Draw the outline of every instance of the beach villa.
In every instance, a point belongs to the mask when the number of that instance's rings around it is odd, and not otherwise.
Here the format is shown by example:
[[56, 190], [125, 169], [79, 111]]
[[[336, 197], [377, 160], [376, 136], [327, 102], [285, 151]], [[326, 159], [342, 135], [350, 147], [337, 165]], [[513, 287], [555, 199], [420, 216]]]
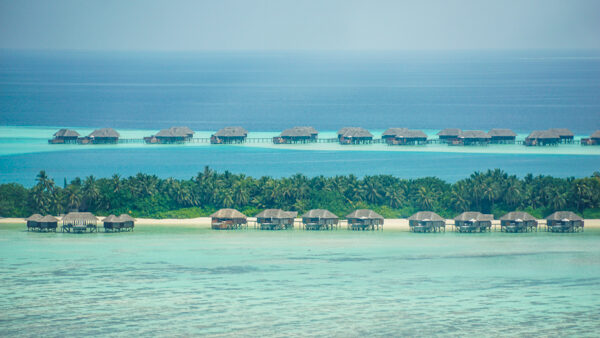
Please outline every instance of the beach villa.
[[266, 209], [255, 216], [257, 224], [261, 230], [284, 230], [293, 228], [294, 224], [294, 220], [298, 213], [294, 211], [284, 211], [280, 209]]
[[347, 215], [346, 214], [347, 224], [348, 228], [352, 230], [376, 230], [383, 229], [384, 221], [384, 217], [377, 213], [371, 210], [367, 209], [358, 209]]
[[576, 214], [572, 212], [568, 211], [558, 211], [546, 217], [547, 227], [546, 226], [547, 231], [556, 232], [576, 232], [583, 231], [584, 227], [584, 219]]
[[501, 232], [529, 232], [537, 229], [538, 223], [535, 217], [526, 212], [518, 211], [514, 211], [506, 214], [500, 218], [501, 224]]
[[243, 143], [247, 140], [248, 131], [242, 127], [236, 126], [231, 127], [225, 127], [221, 129], [211, 136], [210, 140], [211, 144], [235, 144], [233, 143], [239, 144]]
[[64, 232], [97, 232], [97, 222], [98, 220], [96, 216], [89, 212], [71, 212], [62, 217], [62, 225], [61, 230]]
[[316, 142], [318, 137], [318, 131], [314, 128], [310, 126], [302, 126], [300, 127], [295, 127], [288, 129], [284, 130], [279, 136], [273, 137], [273, 143], [278, 144], [303, 143], [307, 143]]
[[492, 214], [483, 214], [479, 212], [464, 212], [454, 218], [454, 222], [455, 230], [461, 232], [481, 232], [490, 231], [494, 217]]
[[515, 144], [517, 134], [515, 133], [510, 129], [492, 129], [487, 133], [490, 137], [490, 143], [495, 144]]
[[409, 231], [416, 232], [438, 232], [445, 231], [445, 219], [440, 216], [436, 213], [429, 211], [421, 211], [423, 212], [418, 212], [409, 217]]
[[322, 209], [312, 209], [302, 215], [302, 221], [304, 226], [306, 230], [331, 230], [338, 227], [339, 218], [334, 214], [328, 210]]
[[339, 143], [344, 145], [351, 144], [368, 144], [372, 143], [373, 139], [373, 135], [367, 130], [363, 128], [359, 127], [344, 127], [338, 131], [338, 137]]
[[211, 219], [211, 228], [217, 230], [223, 230], [238, 229], [242, 228], [247, 227], [247, 216], [235, 209], [225, 208], [226, 209], [221, 209], [214, 213], [210, 215]]

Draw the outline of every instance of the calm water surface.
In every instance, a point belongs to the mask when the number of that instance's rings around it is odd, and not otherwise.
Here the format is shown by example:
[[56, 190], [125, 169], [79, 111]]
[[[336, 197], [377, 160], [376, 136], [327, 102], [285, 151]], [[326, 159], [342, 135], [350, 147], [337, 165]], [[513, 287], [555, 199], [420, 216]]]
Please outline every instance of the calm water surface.
[[141, 335], [178, 336], [199, 335], [251, 336], [330, 335], [338, 336], [381, 335], [415, 335], [494, 336], [498, 335], [595, 336], [600, 328], [600, 247], [600, 232], [591, 230], [578, 234], [550, 234], [541, 232], [530, 234], [413, 234], [404, 232], [354, 233], [343, 231], [315, 233], [297, 231], [285, 232], [262, 232], [258, 231], [222, 232], [190, 228], [140, 227], [132, 234], [42, 234], [25, 232], [22, 225], [3, 225], [0, 229], [0, 335], [51, 336], [80, 336], [110, 334], [118, 336]]

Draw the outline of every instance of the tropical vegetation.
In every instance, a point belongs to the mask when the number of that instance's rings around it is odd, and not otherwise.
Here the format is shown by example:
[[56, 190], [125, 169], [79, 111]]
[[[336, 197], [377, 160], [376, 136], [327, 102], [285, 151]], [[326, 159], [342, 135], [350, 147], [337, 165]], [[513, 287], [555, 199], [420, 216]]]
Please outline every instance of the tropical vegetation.
[[235, 208], [251, 216], [266, 208], [278, 208], [302, 212], [315, 208], [324, 208], [342, 216], [357, 208], [371, 208], [387, 217], [406, 217], [419, 210], [432, 210], [445, 217], [452, 217], [463, 211], [479, 211], [500, 216], [506, 212], [516, 210], [528, 211], [537, 217], [543, 217], [557, 210], [571, 210], [587, 217], [600, 217], [600, 172], [586, 178], [556, 178], [549, 176], [534, 176], [530, 174], [522, 178], [508, 174], [498, 169], [474, 173], [468, 177], [451, 184], [435, 177], [404, 179], [388, 175], [357, 177], [353, 175], [329, 177], [309, 177], [299, 174], [282, 178], [263, 177], [255, 178], [229, 172], [216, 172], [207, 167], [191, 179], [160, 178], [156, 176], [141, 173], [130, 177], [113, 176], [109, 178], [98, 178], [91, 176], [82, 179], [77, 178], [60, 186], [42, 170], [37, 176], [35, 185], [29, 188], [13, 183], [0, 185], [0, 217], [23, 217], [34, 213], [58, 215], [73, 210], [88, 211], [101, 215], [128, 213], [135, 217], [172, 218], [183, 218], [205, 216], [220, 208]]

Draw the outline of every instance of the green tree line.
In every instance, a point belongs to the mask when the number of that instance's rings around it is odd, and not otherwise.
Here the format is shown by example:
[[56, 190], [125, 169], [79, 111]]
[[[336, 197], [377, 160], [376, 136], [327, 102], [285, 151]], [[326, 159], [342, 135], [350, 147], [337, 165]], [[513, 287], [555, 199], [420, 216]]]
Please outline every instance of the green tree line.
[[360, 178], [353, 175], [329, 177], [318, 176], [310, 178], [300, 174], [282, 178], [261, 177], [255, 178], [229, 172], [216, 172], [207, 167], [193, 178], [185, 180], [171, 178], [161, 179], [156, 176], [141, 173], [130, 177], [113, 176], [109, 178], [97, 178], [90, 176], [83, 179], [77, 178], [60, 186], [42, 170], [37, 176], [35, 185], [29, 188], [13, 183], [0, 185], [0, 217], [26, 217], [33, 213], [58, 215], [72, 210], [89, 211], [99, 215], [127, 213], [135, 217], [174, 218], [206, 216], [221, 208], [235, 208], [252, 217], [262, 209], [277, 208], [302, 212], [315, 208], [328, 209], [341, 217], [358, 208], [371, 208], [386, 217], [407, 217], [416, 211], [427, 210], [434, 211], [445, 217], [453, 217], [462, 211], [479, 211], [485, 213], [493, 213], [497, 218], [508, 211], [521, 210], [527, 211], [539, 218], [558, 210], [572, 210], [588, 218], [600, 216], [600, 172], [586, 178], [556, 178], [549, 176], [534, 176], [530, 174], [522, 178], [508, 174], [498, 169], [474, 173], [468, 177], [451, 184], [435, 177], [404, 179], [388, 175], [367, 176]]

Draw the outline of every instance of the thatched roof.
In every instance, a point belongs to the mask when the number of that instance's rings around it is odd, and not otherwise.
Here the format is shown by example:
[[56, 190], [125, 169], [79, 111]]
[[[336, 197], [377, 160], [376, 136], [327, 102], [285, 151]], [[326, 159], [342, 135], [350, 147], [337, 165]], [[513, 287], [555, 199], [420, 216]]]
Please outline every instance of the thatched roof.
[[172, 128], [160, 130], [155, 136], [158, 137], [189, 137], [193, 136], [194, 133], [190, 128], [186, 127], [170, 127]]
[[584, 219], [583, 218], [572, 212], [568, 211], [558, 211], [546, 217], [546, 220], [550, 220], [559, 221], [563, 220], [574, 221], [581, 221]]
[[52, 136], [59, 137], [79, 137], [80, 135], [77, 131], [69, 129], [64, 129], [64, 128], [59, 130]]
[[438, 136], [454, 136], [458, 137], [460, 134], [461, 133], [461, 129], [455, 128], [446, 128], [437, 133]]
[[64, 222], [85, 221], [97, 221], [97, 220], [96, 216], [89, 212], [70, 212], [62, 218], [63, 223]]
[[386, 129], [382, 135], [382, 137], [391, 136], [395, 136], [402, 132], [404, 132], [408, 130], [408, 128], [388, 128], [387, 131]]
[[384, 217], [377, 213], [371, 210], [367, 209], [358, 209], [347, 215], [346, 216], [347, 219], [353, 218], [356, 219], [383, 219]]
[[517, 135], [510, 129], [491, 129], [488, 133], [489, 136], [490, 134], [490, 137], [516, 137]]
[[560, 136], [557, 132], [549, 130], [534, 130], [536, 131], [532, 131], [528, 136], [527, 139], [558, 139], [561, 137]]
[[248, 132], [247, 131], [247, 130], [242, 127], [237, 127], [233, 126], [235, 127], [227, 127], [223, 128], [214, 134], [214, 136], [219, 137], [247, 137]]
[[382, 138], [388, 136], [392, 136], [398, 138], [427, 138], [426, 134], [420, 130], [413, 130], [406, 128], [389, 128], [382, 134]]
[[58, 219], [50, 215], [47, 215], [43, 217], [37, 222], [44, 223], [53, 223], [58, 222]]
[[560, 137], [572, 137], [574, 136], [573, 132], [566, 128], [554, 128], [547, 130], [549, 131], [557, 133]]
[[129, 215], [127, 214], [121, 214], [120, 216], [116, 217], [117, 221], [120, 222], [133, 222], [136, 220]]
[[501, 217], [500, 220], [510, 220], [508, 221], [516, 220], [529, 221], [533, 221], [537, 219], [528, 213], [520, 211], [513, 211], [515, 212], [510, 212]]
[[485, 132], [480, 130], [465, 130], [460, 133], [459, 137], [465, 139], [489, 139], [492, 137]]
[[369, 131], [363, 128], [359, 127], [344, 127], [338, 131], [338, 136], [342, 136], [346, 138], [372, 138], [373, 136]]
[[34, 214], [24, 220], [27, 221], [32, 221], [39, 222], [43, 217], [42, 215], [38, 214]]
[[89, 133], [89, 137], [94, 138], [118, 138], [121, 136], [118, 132], [111, 128], [101, 128], [103, 129], [98, 129], [94, 130], [90, 135]]
[[233, 219], [237, 219], [241, 218], [246, 219], [246, 215], [245, 215], [237, 210], [235, 209], [231, 209], [227, 208], [225, 209], [221, 209], [214, 213], [210, 215], [210, 217], [217, 218]]
[[598, 130], [594, 132], [590, 137], [591, 138], [600, 138], [600, 130]]
[[491, 214], [483, 214], [479, 212], [464, 212], [454, 218], [455, 221], [473, 221], [471, 220], [480, 221], [492, 221], [495, 217]]
[[103, 223], [104, 222], [114, 223], [119, 222], [117, 217], [113, 214], [112, 214], [108, 216], [103, 219]]
[[302, 218], [312, 218], [331, 219], [339, 219], [336, 215], [329, 211], [324, 209], [312, 209], [302, 215]]
[[443, 218], [436, 213], [429, 211], [421, 211], [423, 212], [418, 212], [409, 217], [409, 220], [418, 221], [444, 221], [444, 218]]
[[284, 130], [280, 135], [282, 137], [310, 137], [318, 134], [318, 131], [314, 128], [310, 126], [301, 126], [299, 127], [297, 126], [292, 128]]
[[288, 218], [294, 218], [297, 216], [297, 212], [293, 211], [284, 211], [280, 209], [267, 209], [254, 216], [257, 218], [277, 218], [281, 219]]

